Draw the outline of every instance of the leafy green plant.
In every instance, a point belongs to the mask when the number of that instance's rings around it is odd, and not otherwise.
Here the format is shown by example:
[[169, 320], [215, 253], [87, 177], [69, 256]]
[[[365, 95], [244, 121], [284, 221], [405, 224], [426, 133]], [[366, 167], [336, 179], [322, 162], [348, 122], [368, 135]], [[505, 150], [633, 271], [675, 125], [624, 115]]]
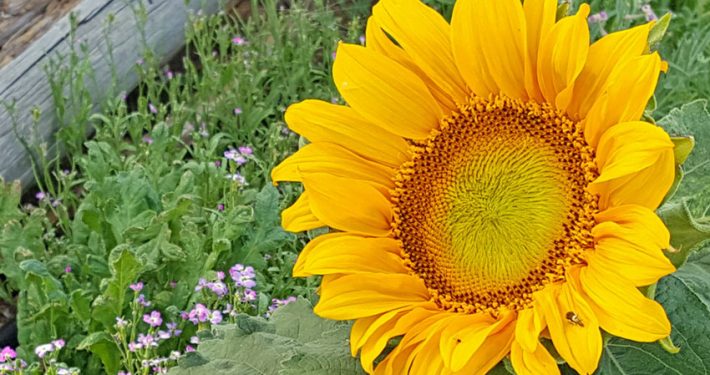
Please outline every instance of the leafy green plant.
[[277, 310], [270, 320], [246, 315], [238, 316], [236, 324], [228, 326], [219, 326], [212, 332], [204, 332], [199, 350], [186, 356], [179, 361], [179, 367], [174, 369], [169, 373], [179, 375], [202, 374], [261, 374], [286, 375], [309, 374], [314, 375], [355, 374], [364, 374], [357, 359], [350, 356], [348, 342], [350, 324], [325, 320], [314, 315], [310, 303], [303, 299], [299, 300]]

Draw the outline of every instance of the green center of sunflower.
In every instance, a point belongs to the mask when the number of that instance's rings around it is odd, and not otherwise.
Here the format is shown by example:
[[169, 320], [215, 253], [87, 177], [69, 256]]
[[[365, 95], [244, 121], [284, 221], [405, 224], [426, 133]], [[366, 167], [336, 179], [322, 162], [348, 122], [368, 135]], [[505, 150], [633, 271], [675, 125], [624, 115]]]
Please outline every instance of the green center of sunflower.
[[597, 176], [592, 150], [585, 142], [580, 126], [548, 106], [498, 97], [487, 100], [475, 98], [444, 120], [427, 141], [414, 147], [414, 158], [400, 168], [393, 197], [395, 204], [394, 234], [401, 240], [406, 261], [411, 270], [422, 278], [437, 302], [444, 308], [469, 312], [495, 310], [500, 308], [519, 309], [529, 305], [532, 293], [547, 283], [563, 280], [566, 267], [583, 262], [580, 256], [584, 249], [592, 247], [591, 229], [596, 208], [596, 197], [586, 192], [586, 186]]

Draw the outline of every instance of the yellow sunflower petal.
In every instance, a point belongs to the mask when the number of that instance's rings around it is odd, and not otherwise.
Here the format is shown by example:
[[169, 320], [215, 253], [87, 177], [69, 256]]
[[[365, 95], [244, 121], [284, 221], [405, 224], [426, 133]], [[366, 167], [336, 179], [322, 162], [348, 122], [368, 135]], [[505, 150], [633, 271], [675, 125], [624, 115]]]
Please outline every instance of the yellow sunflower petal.
[[452, 43], [455, 61], [460, 73], [474, 93], [480, 96], [486, 96], [491, 93], [503, 93], [514, 98], [527, 98], [525, 87], [525, 61], [527, 57], [525, 17], [521, 3], [516, 0], [487, 0], [481, 1], [461, 0], [456, 2], [452, 17]]
[[305, 189], [309, 193], [310, 208], [317, 218], [331, 227], [359, 234], [380, 237], [387, 236], [391, 229], [390, 222], [392, 218], [391, 204], [376, 187], [364, 181], [349, 179], [321, 173], [305, 174], [302, 179]]
[[587, 17], [589, 13], [589, 8], [588, 4], [581, 4], [576, 15], [564, 18], [555, 24], [547, 35], [543, 37], [538, 55], [537, 68], [537, 77], [541, 91], [546, 101], [553, 104], [558, 108], [564, 110], [571, 99], [573, 87], [575, 80], [582, 70], [587, 57], [589, 46], [589, 31], [587, 21]]
[[440, 342], [440, 354], [447, 368], [455, 372], [461, 370], [471, 357], [479, 348], [492, 331], [496, 329], [499, 323], [486, 314], [465, 314], [454, 318], [449, 322], [443, 330]]
[[670, 233], [661, 219], [649, 208], [637, 205], [624, 205], [612, 207], [594, 216], [598, 223], [608, 221], [613, 222], [625, 228], [636, 232], [641, 237], [651, 240], [659, 249], [667, 249], [670, 245]]
[[373, 363], [386, 346], [389, 340], [393, 337], [403, 334], [405, 332], [393, 332], [400, 318], [408, 312], [400, 309], [383, 314], [378, 320], [376, 324], [371, 325], [369, 330], [362, 343], [362, 350], [360, 358], [363, 369], [368, 373], [373, 373]]
[[[572, 368], [582, 374], [592, 374], [597, 367], [602, 349], [602, 341], [597, 318], [585, 300], [567, 283], [562, 285], [549, 285], [542, 290], [534, 294], [535, 307], [541, 310], [545, 317], [551, 338], [556, 349]], [[574, 314], [574, 318], [579, 321], [575, 324], [567, 318], [570, 313]]]
[[441, 15], [418, 0], [381, 0], [373, 9], [373, 15], [379, 24], [387, 33], [391, 35], [422, 71], [428, 76], [455, 102], [462, 102], [467, 95], [465, 84], [455, 66], [452, 51], [450, 37], [450, 26]]
[[513, 313], [509, 313], [508, 316], [503, 318], [501, 323], [498, 327], [498, 331], [490, 335], [486, 339], [476, 352], [472, 355], [469, 361], [462, 370], [454, 373], [462, 375], [467, 374], [484, 374], [489, 371], [509, 353], [511, 345], [514, 340], [515, 324], [511, 322]]
[[624, 228], [620, 225], [613, 222], [604, 222], [595, 226], [592, 231], [596, 243], [594, 251], [587, 254], [589, 267], [598, 267], [602, 269], [612, 269], [622, 274], [637, 286], [645, 286], [653, 283], [662, 277], [673, 272], [675, 268], [654, 241], [648, 238], [645, 233]]
[[526, 350], [532, 353], [539, 344], [539, 335], [545, 327], [544, 317], [542, 316], [541, 312], [533, 308], [528, 308], [519, 311], [516, 323], [516, 341]]
[[[454, 7], [454, 14], [452, 18], [454, 55], [459, 54], [456, 60], [461, 75], [469, 81], [471, 75], [483, 69], [485, 75], [491, 77], [497, 89], [494, 93], [502, 93], [512, 98], [528, 98], [525, 89], [525, 60], [527, 56], [527, 40], [525, 24], [525, 16], [521, 2], [516, 0], [484, 0], [480, 1], [466, 0], [460, 0]], [[473, 71], [468, 68], [472, 64], [482, 65]], [[466, 55], [477, 60], [474, 64]], [[459, 23], [470, 22], [468, 27]], [[465, 52], [468, 48], [472, 52]], [[459, 35], [465, 33], [470, 35]]]
[[515, 373], [519, 375], [537, 375], [541, 374], [550, 375], [555, 375], [560, 373], [559, 368], [554, 358], [550, 354], [544, 346], [538, 343], [532, 351], [524, 350], [517, 340], [512, 343], [510, 357]]
[[337, 56], [333, 66], [333, 79], [341, 95], [357, 113], [369, 121], [393, 133], [406, 138], [417, 139], [426, 138], [442, 116], [441, 109], [426, 86], [418, 76], [393, 60], [360, 46], [341, 43], [337, 50]]
[[608, 129], [601, 137], [596, 152], [596, 160], [600, 171], [600, 175], [591, 186], [628, 175], [642, 170], [654, 164], [664, 151], [672, 150], [674, 145], [667, 133], [660, 127], [642, 121], [635, 121], [618, 124]]
[[575, 82], [573, 96], [567, 112], [576, 118], [584, 118], [592, 105], [599, 96], [608, 82], [612, 71], [615, 67], [626, 62], [630, 59], [641, 55], [647, 46], [648, 35], [653, 22], [632, 28], [608, 34], [590, 46], [585, 66]]
[[434, 374], [438, 372], [441, 372], [444, 367], [443, 361], [438, 349], [440, 344], [441, 330], [437, 329], [435, 330], [431, 330], [432, 335], [425, 342], [421, 344], [421, 350], [412, 363], [410, 370], [411, 374]]
[[429, 293], [421, 280], [414, 276], [403, 274], [362, 273], [358, 274], [348, 274], [333, 280], [323, 278], [320, 300], [314, 309], [315, 313], [324, 318], [342, 320], [351, 320], [383, 313], [400, 308], [419, 304], [429, 300]]
[[368, 238], [337, 233], [318, 236], [309, 242], [299, 256], [293, 270], [293, 275], [297, 277], [343, 273], [381, 272], [386, 273], [408, 273], [400, 254], [400, 245], [396, 240], [389, 238]]
[[660, 204], [673, 183], [675, 173], [674, 154], [672, 149], [667, 149], [660, 154], [657, 161], [649, 167], [630, 175], [590, 186], [590, 190], [598, 192], [599, 196], [599, 208], [601, 209], [628, 204], [640, 205], [652, 209], [657, 208]]
[[454, 60], [461, 75], [470, 89], [478, 96], [487, 97], [489, 94], [498, 92], [498, 88], [493, 78], [488, 75], [488, 69], [483, 54], [482, 46], [479, 40], [475, 17], [475, 9], [476, 5], [474, 1], [469, 1], [463, 0], [455, 2], [451, 20], [451, 42], [453, 50]]
[[[362, 349], [361, 360], [364, 369], [368, 372], [372, 372], [372, 363], [381, 353], [384, 348], [391, 338], [411, 333], [416, 325], [427, 318], [441, 314], [436, 305], [432, 303], [425, 303], [401, 315], [397, 313], [395, 317], [397, 321], [394, 326], [387, 324], [388, 329], [381, 329], [377, 326], [367, 332], [359, 342], [363, 345]], [[384, 370], [385, 364], [381, 370]]]
[[309, 202], [309, 198], [307, 192], [303, 192], [301, 195], [293, 205], [283, 211], [281, 215], [282, 223], [282, 227], [287, 231], [296, 233], [322, 227], [327, 225], [322, 222], [312, 213]]
[[420, 349], [418, 346], [410, 346], [403, 349], [399, 346], [396, 346], [393, 350], [383, 361], [378, 364], [374, 371], [373, 375], [401, 375], [402, 371], [401, 369], [405, 368], [407, 362], [410, 357], [415, 356]]
[[604, 94], [600, 95], [591, 107], [584, 121], [584, 131], [586, 140], [592, 147], [596, 147], [600, 137], [609, 127], [619, 123], [637, 120], [641, 117], [649, 99], [653, 95], [662, 67], [662, 63], [659, 54], [655, 52], [651, 54], [639, 56], [627, 60], [614, 67], [609, 77]]
[[525, 78], [525, 86], [529, 97], [537, 101], [542, 101], [543, 97], [539, 85], [537, 76], [538, 66], [538, 58], [539, 48], [542, 38], [548, 34], [555, 23], [557, 7], [557, 0], [525, 0], [523, 6], [526, 20], [527, 32], [527, 41], [528, 63], [529, 71], [526, 71]]
[[355, 357], [358, 353], [364, 342], [368, 338], [364, 335], [374, 326], [376, 328], [389, 321], [394, 314], [396, 314], [397, 310], [382, 314], [370, 316], [371, 317], [363, 317], [356, 320], [352, 325], [349, 339], [351, 355]]
[[395, 170], [384, 165], [366, 160], [349, 151], [345, 148], [333, 143], [319, 142], [309, 144], [299, 150], [285, 160], [272, 170], [271, 175], [273, 181], [301, 181], [303, 176], [312, 173], [324, 173], [342, 177], [373, 182], [382, 186], [381, 191], [388, 196], [388, 190], [394, 187], [392, 176], [395, 174]]
[[441, 108], [442, 112], [447, 113], [454, 111], [456, 108], [456, 103], [449, 93], [445, 91], [428, 75], [422, 70], [402, 48], [394, 43], [381, 28], [372, 15], [368, 20], [366, 28], [366, 47], [386, 56], [390, 58], [408, 69], [419, 77], [425, 84], [434, 98]]
[[375, 161], [396, 168], [409, 158], [409, 148], [404, 139], [369, 122], [357, 114], [351, 108], [316, 100], [307, 100], [290, 106], [285, 113], [285, 119], [290, 129], [306, 138], [312, 142], [331, 142], [347, 148], [369, 160]]
[[587, 300], [598, 319], [602, 328], [613, 335], [641, 342], [652, 342], [668, 336], [671, 330], [671, 325], [662, 306], [657, 302], [647, 298], [618, 272], [596, 267], [587, 267], [580, 270], [580, 283], [584, 291], [589, 298]]

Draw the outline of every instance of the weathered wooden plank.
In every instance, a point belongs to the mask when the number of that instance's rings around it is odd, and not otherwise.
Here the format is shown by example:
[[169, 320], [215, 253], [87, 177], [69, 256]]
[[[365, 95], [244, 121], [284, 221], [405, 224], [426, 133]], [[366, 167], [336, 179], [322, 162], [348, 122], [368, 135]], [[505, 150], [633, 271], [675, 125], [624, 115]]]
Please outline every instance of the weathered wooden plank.
[[[144, 26], [146, 47], [164, 62], [177, 53], [184, 44], [184, 31], [189, 13], [200, 10], [208, 14], [218, 12], [222, 0], [191, 0], [188, 4], [183, 0], [84, 0], [73, 9], [78, 21], [76, 35], [88, 46], [90, 62], [94, 70], [95, 83], [89, 83], [89, 90], [95, 103], [104, 102], [111, 82], [111, 73], [105, 37], [102, 31], [110, 14], [113, 18], [108, 38], [112, 44], [119, 91], [129, 91], [137, 85], [138, 79], [134, 65], [145, 49], [137, 24], [134, 8], [140, 1], [147, 10], [147, 21]], [[33, 136], [40, 137], [34, 141], [47, 143], [51, 154], [57, 151], [53, 141], [56, 125], [50, 86], [44, 68], [51, 57], [68, 55], [70, 50], [69, 38], [70, 24], [68, 15], [60, 20], [45, 34], [9, 64], [0, 69], [0, 103], [15, 103], [19, 135], [29, 140]], [[11, 115], [0, 106], [0, 174], [6, 181], [21, 179], [23, 186], [28, 186], [32, 179], [31, 164], [26, 151], [13, 132]], [[41, 115], [37, 128], [37, 134], [32, 133], [32, 108], [39, 108]]]

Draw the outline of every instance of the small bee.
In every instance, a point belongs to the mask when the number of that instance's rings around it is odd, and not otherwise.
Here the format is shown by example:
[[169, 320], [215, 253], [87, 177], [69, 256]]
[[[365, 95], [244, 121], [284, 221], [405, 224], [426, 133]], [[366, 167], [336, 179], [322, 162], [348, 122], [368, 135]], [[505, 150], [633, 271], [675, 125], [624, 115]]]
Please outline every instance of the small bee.
[[571, 311], [567, 312], [565, 316], [567, 320], [570, 324], [575, 325], [582, 327], [584, 327], [584, 325], [582, 321], [579, 317], [575, 312]]

